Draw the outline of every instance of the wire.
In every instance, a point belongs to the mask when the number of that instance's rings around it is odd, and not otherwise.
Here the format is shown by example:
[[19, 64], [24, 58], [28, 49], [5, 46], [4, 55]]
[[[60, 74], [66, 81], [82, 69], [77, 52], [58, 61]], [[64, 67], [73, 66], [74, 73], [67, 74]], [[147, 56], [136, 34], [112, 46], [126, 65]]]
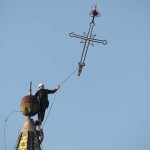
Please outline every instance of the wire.
[[78, 68], [76, 68], [67, 78], [59, 85], [62, 86], [74, 73], [76, 72]]
[[13, 113], [18, 112], [22, 112], [20, 111], [11, 111], [13, 112], [9, 113], [5, 120], [4, 131], [4, 142], [5, 150], [7, 149], [6, 140], [6, 123], [8, 119]]
[[[57, 90], [56, 92], [53, 99], [50, 109], [46, 118], [43, 124], [42, 128], [43, 128], [51, 112], [52, 108], [54, 104], [55, 99], [56, 99], [57, 94]], [[61, 86], [74, 74], [77, 70], [79, 68], [75, 69], [63, 82], [59, 85]]]
[[51, 112], [54, 102], [56, 98], [57, 92], [56, 92], [53, 99], [50, 109], [46, 118], [43, 124], [43, 127], [41, 128], [43, 128]]

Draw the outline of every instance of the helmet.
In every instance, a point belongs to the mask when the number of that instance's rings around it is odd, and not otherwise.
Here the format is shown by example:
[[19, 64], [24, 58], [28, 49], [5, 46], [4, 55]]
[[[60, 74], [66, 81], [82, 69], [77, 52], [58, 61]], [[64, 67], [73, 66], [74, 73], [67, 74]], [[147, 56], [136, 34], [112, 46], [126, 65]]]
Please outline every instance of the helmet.
[[39, 83], [38, 87], [39, 85], [39, 89], [42, 85], [43, 86], [45, 85], [43, 83]]

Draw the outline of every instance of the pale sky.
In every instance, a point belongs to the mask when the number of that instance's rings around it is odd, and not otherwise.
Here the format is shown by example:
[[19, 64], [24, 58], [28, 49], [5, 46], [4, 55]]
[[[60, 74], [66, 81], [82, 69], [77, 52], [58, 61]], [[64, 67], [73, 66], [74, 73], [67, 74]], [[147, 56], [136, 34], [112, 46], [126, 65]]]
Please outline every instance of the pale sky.
[[[150, 150], [150, 108], [149, 110], [150, 102], [150, 72], [149, 68], [150, 64], [150, 46], [149, 42], [150, 36], [150, 0], [117, 0], [113, 1], [109, 0], [99, 0], [97, 7], [98, 11], [101, 13], [101, 17], [95, 18], [95, 26], [93, 32], [97, 39], [105, 39], [109, 42], [106, 46], [96, 43], [89, 47], [88, 53], [85, 61], [86, 65], [83, 69], [81, 76], [77, 77], [77, 72], [66, 81], [58, 92], [52, 110], [44, 128], [45, 137], [43, 143], [43, 150], [114, 150]], [[4, 135], [3, 137], [5, 119], [10, 112], [20, 110], [20, 104], [22, 97], [28, 94], [30, 81], [33, 82], [32, 90], [33, 94], [38, 90], [38, 84], [42, 81], [47, 89], [53, 89], [64, 81], [78, 66], [83, 47], [79, 39], [69, 38], [69, 33], [73, 32], [77, 34], [83, 35], [83, 32], [88, 32], [89, 24], [92, 18], [89, 15], [92, 6], [95, 5], [96, 1], [88, 0], [83, 1], [79, 0], [74, 1], [64, 0], [51, 1], [49, 0], [0, 0], [0, 66], [1, 70], [0, 79], [1, 86], [0, 125], [0, 149], [4, 150]], [[13, 113], [7, 121], [6, 130], [7, 150], [13, 150], [20, 130], [26, 118], [20, 113]], [[54, 95], [49, 95], [50, 104], [54, 98]], [[34, 119], [38, 118], [35, 115]]]

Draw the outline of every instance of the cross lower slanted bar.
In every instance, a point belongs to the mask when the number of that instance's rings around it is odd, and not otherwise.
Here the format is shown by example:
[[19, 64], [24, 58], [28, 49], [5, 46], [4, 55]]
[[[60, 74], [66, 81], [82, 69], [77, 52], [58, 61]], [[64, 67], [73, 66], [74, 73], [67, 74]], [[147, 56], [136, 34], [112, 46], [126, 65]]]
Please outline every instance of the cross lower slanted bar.
[[84, 45], [80, 61], [78, 64], [79, 66], [78, 72], [78, 76], [80, 76], [83, 66], [85, 66], [85, 60], [87, 53], [89, 45], [93, 45], [94, 46], [93, 42], [99, 43], [103, 43], [101, 44], [105, 45], [107, 44], [107, 40], [101, 40], [93, 38], [97, 35], [92, 35], [93, 27], [95, 26], [94, 19], [95, 17], [100, 16], [100, 13], [96, 10], [96, 6], [95, 5], [94, 10], [91, 11], [90, 16], [93, 17], [92, 21], [91, 21], [89, 29], [88, 34], [84, 33], [84, 36], [78, 35], [74, 33], [73, 32], [69, 34], [70, 37], [74, 37], [78, 38], [82, 40], [81, 43], [84, 43]]

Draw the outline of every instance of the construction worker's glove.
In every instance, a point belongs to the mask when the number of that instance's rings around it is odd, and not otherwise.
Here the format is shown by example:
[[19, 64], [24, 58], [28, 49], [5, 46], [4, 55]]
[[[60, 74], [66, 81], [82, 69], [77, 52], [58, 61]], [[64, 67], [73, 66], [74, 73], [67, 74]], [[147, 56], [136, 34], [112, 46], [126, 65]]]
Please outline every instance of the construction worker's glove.
[[60, 89], [60, 86], [57, 86], [56, 88], [57, 90]]

